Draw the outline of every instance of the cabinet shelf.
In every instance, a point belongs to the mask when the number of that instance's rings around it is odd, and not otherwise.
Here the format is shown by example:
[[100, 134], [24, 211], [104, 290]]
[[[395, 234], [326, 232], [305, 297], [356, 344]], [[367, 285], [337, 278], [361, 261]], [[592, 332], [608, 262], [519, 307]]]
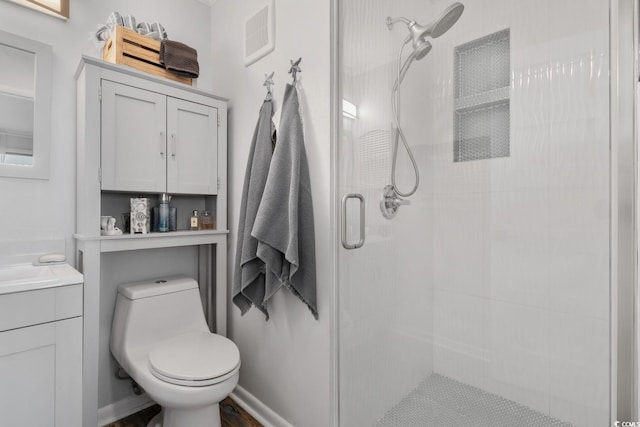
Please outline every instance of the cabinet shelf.
[[194, 231], [185, 230], [181, 231], [141, 234], [126, 234], [114, 236], [97, 236], [73, 235], [78, 241], [100, 241], [100, 252], [105, 253], [110, 252], [173, 247], [214, 244], [223, 243], [229, 230], [204, 230]]

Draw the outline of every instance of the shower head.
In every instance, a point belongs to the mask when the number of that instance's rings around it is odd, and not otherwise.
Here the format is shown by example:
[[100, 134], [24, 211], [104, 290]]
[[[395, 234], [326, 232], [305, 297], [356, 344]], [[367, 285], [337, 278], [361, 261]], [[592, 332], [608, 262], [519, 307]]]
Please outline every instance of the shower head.
[[458, 2], [451, 5], [434, 21], [424, 28], [423, 36], [426, 34], [433, 38], [438, 38], [448, 31], [457, 21], [460, 17], [464, 10], [464, 5]]
[[431, 43], [423, 39], [419, 39], [417, 43], [414, 44], [414, 50], [412, 54], [415, 60], [420, 60], [426, 56], [430, 51], [432, 47]]
[[392, 29], [393, 25], [398, 22], [404, 22], [407, 26], [409, 30], [411, 39], [413, 42], [414, 51], [418, 49], [418, 45], [427, 37], [436, 38], [441, 36], [451, 28], [457, 21], [463, 12], [464, 8], [463, 4], [456, 2], [451, 5], [436, 19], [428, 25], [424, 26], [416, 23], [416, 21], [411, 21], [403, 17], [393, 19], [387, 16], [386, 22], [389, 29]]

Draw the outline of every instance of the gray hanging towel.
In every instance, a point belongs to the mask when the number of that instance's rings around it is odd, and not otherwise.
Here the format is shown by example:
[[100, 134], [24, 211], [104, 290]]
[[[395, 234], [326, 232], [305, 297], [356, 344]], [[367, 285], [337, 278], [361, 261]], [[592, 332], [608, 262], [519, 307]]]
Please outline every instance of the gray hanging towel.
[[278, 139], [271, 163], [266, 185], [251, 235], [259, 240], [257, 252], [258, 257], [265, 262], [267, 270], [264, 301], [265, 308], [268, 301], [283, 285], [287, 287], [307, 305], [316, 319], [318, 318], [316, 291], [315, 240], [314, 231], [314, 221], [309, 170], [304, 144], [304, 135], [296, 87], [288, 84], [286, 88], [282, 108]]
[[252, 230], [267, 179], [275, 138], [275, 127], [272, 120], [273, 112], [273, 104], [270, 100], [264, 102], [260, 110], [258, 122], [255, 129], [249, 153], [241, 201], [241, 206], [239, 222], [232, 294], [233, 301], [240, 309], [243, 315], [254, 305], [268, 317], [268, 313], [263, 304], [265, 292], [265, 271], [264, 262], [256, 256], [258, 241], [250, 234]]

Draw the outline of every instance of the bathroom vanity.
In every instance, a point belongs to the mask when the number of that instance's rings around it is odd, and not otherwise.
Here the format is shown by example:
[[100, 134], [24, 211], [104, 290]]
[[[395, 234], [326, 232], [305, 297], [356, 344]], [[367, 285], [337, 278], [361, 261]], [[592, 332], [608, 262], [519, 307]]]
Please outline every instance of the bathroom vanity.
[[[150, 265], [163, 267], [172, 262], [191, 264], [192, 277], [198, 281], [209, 328], [218, 334], [226, 335], [227, 173], [227, 100], [190, 86], [144, 73], [129, 67], [109, 63], [85, 56], [81, 59], [77, 74], [77, 231], [74, 236], [77, 243], [77, 265], [85, 276], [83, 347], [83, 425], [95, 425], [109, 418], [104, 412], [119, 413], [144, 405], [139, 396], [130, 396], [129, 402], [103, 403], [104, 383], [115, 382], [109, 368], [108, 336], [118, 282], [155, 278], [159, 271]], [[100, 216], [114, 216], [122, 229], [121, 215], [129, 211], [129, 199], [143, 195], [154, 202], [165, 191], [172, 196], [171, 205], [177, 208], [178, 231], [108, 236], [100, 236]], [[214, 212], [216, 229], [192, 231], [188, 229], [192, 210]]]
[[34, 267], [31, 263], [0, 267], [0, 377], [4, 386], [0, 388], [0, 426], [33, 426], [82, 427], [82, 286], [83, 276], [67, 264]]

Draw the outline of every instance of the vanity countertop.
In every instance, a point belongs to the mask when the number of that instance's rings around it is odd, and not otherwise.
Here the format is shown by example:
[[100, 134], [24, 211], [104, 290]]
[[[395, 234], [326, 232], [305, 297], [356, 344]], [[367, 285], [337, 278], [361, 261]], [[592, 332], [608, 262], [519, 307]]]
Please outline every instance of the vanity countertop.
[[0, 295], [4, 294], [56, 287], [75, 284], [79, 284], [83, 282], [83, 275], [68, 264], [43, 265], [35, 266], [29, 262], [22, 264], [6, 265], [0, 267]]

